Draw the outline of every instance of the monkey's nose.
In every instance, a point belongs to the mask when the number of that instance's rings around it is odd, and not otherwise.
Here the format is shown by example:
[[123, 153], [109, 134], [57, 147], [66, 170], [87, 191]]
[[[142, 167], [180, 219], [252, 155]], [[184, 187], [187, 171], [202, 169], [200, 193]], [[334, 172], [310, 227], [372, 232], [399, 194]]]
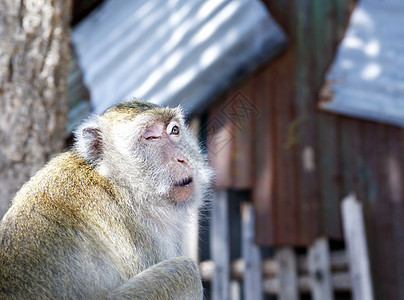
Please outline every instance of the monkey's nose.
[[174, 159], [178, 162], [187, 166], [188, 166], [188, 164], [186, 158], [184, 156], [180, 155], [178, 155], [178, 154], [174, 156]]
[[187, 168], [189, 168], [189, 166], [186, 160], [181, 158], [177, 158], [177, 161], [182, 165]]

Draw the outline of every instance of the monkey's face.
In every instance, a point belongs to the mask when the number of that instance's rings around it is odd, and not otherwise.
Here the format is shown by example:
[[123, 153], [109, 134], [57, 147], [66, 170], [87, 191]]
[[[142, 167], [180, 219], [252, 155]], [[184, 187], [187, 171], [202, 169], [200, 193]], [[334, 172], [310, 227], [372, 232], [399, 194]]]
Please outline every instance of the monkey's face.
[[102, 116], [88, 121], [77, 132], [78, 136], [76, 146], [80, 154], [95, 167], [103, 175], [111, 179], [119, 185], [131, 190], [134, 196], [134, 201], [142, 201], [155, 205], [167, 205], [167, 203], [182, 205], [198, 202], [206, 190], [211, 178], [211, 170], [207, 164], [206, 157], [202, 155], [197, 140], [186, 126], [180, 109], [164, 108], [145, 103], [146, 110], [138, 112], [144, 102], [134, 102], [113, 107]]
[[183, 124], [178, 119], [174, 118], [167, 124], [162, 121], [158, 120], [145, 124], [139, 143], [141, 154], [145, 160], [151, 158], [150, 154], [153, 154], [152, 162], [145, 162], [145, 165], [150, 165], [151, 176], [155, 177], [164, 176], [158, 182], [163, 186], [170, 200], [178, 202], [188, 201], [194, 193], [194, 171], [191, 166], [190, 159], [184, 151], [183, 138]]

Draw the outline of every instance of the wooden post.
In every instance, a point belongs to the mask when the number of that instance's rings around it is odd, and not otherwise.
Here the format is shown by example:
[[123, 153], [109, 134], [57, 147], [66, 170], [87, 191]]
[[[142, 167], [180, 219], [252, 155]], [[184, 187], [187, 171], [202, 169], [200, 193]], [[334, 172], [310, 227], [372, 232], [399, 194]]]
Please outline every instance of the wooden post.
[[230, 285], [230, 299], [233, 300], [241, 300], [241, 285], [239, 281], [235, 280], [231, 280]]
[[361, 203], [357, 200], [355, 195], [350, 195], [342, 200], [342, 212], [343, 226], [345, 239], [349, 261], [349, 265], [351, 277], [353, 296], [353, 300], [373, 300], [372, 284], [370, 275], [370, 271], [367, 247], [362, 209]]
[[298, 294], [297, 275], [297, 261], [295, 253], [291, 247], [284, 247], [279, 249], [278, 249], [275, 255], [275, 258], [278, 263], [279, 273], [278, 272], [279, 286], [279, 300], [299, 300]]
[[243, 203], [241, 207], [242, 227], [242, 254], [245, 264], [243, 283], [244, 299], [247, 300], [262, 300], [262, 266], [261, 253], [259, 247], [255, 244], [254, 233], [255, 226], [254, 225], [254, 210], [252, 204], [248, 203]]
[[230, 263], [229, 240], [228, 209], [228, 192], [224, 190], [215, 190], [215, 194], [212, 205], [210, 233], [211, 249], [211, 256], [215, 266], [213, 274], [212, 287], [212, 300], [229, 300], [230, 282]]
[[330, 255], [329, 250], [328, 243], [326, 238], [321, 238], [316, 240], [309, 250], [308, 255], [308, 270], [310, 275], [311, 281], [311, 288], [312, 296], [313, 300], [333, 300], [332, 280], [330, 266]]

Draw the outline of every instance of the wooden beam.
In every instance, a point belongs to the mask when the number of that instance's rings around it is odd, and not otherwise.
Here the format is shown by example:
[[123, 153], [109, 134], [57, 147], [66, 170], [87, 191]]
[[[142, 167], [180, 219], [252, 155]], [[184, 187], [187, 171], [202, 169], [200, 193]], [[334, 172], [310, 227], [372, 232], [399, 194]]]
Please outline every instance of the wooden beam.
[[[342, 274], [348, 271], [348, 260], [345, 251], [338, 251], [334, 252], [331, 252], [330, 256], [331, 270], [336, 276], [338, 273]], [[273, 259], [266, 259], [262, 261], [262, 269], [263, 277], [266, 278], [276, 277], [278, 272], [278, 262]], [[245, 263], [244, 259], [240, 258], [232, 261], [231, 266], [231, 276], [238, 280], [242, 280], [244, 276], [243, 274], [245, 269]], [[215, 265], [213, 261], [204, 261], [200, 263], [200, 267], [202, 278], [203, 280], [207, 281], [211, 280]], [[307, 257], [304, 255], [298, 255], [297, 260], [298, 274], [303, 274], [308, 273], [308, 268]]]
[[309, 250], [308, 255], [308, 265], [309, 273], [311, 280], [311, 288], [312, 296], [313, 300], [332, 300], [334, 299], [333, 295], [331, 278], [330, 261], [330, 256], [329, 251], [328, 242], [326, 238], [321, 238], [316, 240]]
[[350, 195], [343, 199], [342, 205], [342, 211], [343, 227], [349, 260], [350, 272], [352, 280], [352, 284], [353, 300], [373, 300], [372, 281], [371, 282], [369, 261], [365, 233], [364, 223], [361, 203], [357, 200], [355, 195]]
[[212, 276], [212, 300], [229, 300], [230, 298], [229, 294], [230, 288], [230, 261], [229, 238], [228, 211], [228, 192], [225, 190], [215, 190], [215, 196], [212, 204], [211, 217], [210, 237], [211, 243], [211, 256], [215, 265]]
[[249, 203], [243, 203], [241, 206], [242, 228], [242, 254], [245, 264], [244, 270], [243, 291], [245, 300], [262, 300], [262, 274], [261, 255], [260, 248], [255, 244], [254, 223], [254, 212], [253, 205]]
[[298, 282], [297, 273], [297, 260], [294, 251], [291, 247], [282, 247], [276, 251], [275, 258], [278, 263], [279, 296], [279, 300], [298, 300], [298, 289], [297, 280]]
[[[332, 282], [333, 290], [336, 291], [343, 292], [350, 291], [350, 275], [347, 271], [343, 273], [340, 273], [332, 275]], [[263, 289], [265, 294], [272, 295], [278, 295], [280, 292], [280, 286], [278, 278], [268, 278], [263, 280]], [[299, 276], [297, 280], [297, 287], [300, 293], [310, 293], [312, 284], [310, 276], [306, 275], [304, 276]]]

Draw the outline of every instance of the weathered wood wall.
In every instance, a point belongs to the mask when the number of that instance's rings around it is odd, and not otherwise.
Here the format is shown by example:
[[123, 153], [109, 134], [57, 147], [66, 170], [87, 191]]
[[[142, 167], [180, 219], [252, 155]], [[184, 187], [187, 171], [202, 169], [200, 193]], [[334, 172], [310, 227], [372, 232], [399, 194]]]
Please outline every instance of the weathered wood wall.
[[363, 203], [376, 299], [404, 299], [404, 290], [399, 288], [404, 285], [404, 208], [403, 201], [404, 141], [403, 130], [396, 127], [324, 113], [317, 109], [319, 91], [323, 83], [324, 75], [333, 59], [336, 48], [343, 35], [355, 0], [314, 1], [306, 0], [272, 0], [267, 2], [270, 11], [288, 34], [289, 44], [284, 53], [223, 96], [223, 102], [210, 111], [207, 127], [208, 146], [211, 159], [218, 172], [216, 184], [219, 188], [252, 189], [256, 215], [257, 242], [262, 245], [278, 246], [283, 245], [309, 245], [317, 236], [326, 235], [331, 239], [342, 240], [340, 204], [342, 198], [353, 191]]

